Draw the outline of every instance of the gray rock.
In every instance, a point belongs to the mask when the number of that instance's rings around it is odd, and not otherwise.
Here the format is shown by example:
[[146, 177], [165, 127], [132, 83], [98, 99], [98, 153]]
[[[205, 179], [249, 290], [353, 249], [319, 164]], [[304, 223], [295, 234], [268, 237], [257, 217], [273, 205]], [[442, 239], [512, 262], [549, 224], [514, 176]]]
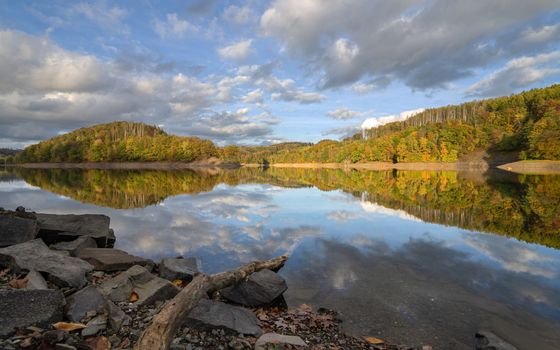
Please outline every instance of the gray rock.
[[120, 271], [125, 270], [135, 265], [147, 266], [151, 264], [150, 260], [145, 259], [131, 255], [119, 249], [105, 248], [86, 248], [79, 251], [77, 257], [93, 265], [96, 270], [107, 271]]
[[27, 242], [0, 249], [0, 264], [8, 266], [17, 272], [24, 270], [34, 270], [48, 275], [48, 280], [60, 287], [69, 286], [79, 288], [86, 284], [85, 274], [93, 269], [93, 266], [81, 259], [70, 257], [59, 252], [50, 250], [40, 238]]
[[49, 244], [64, 241], [70, 241], [75, 239], [80, 236], [89, 236], [96, 240], [98, 247], [112, 247], [115, 241], [114, 232], [109, 228], [110, 218], [105, 215], [90, 214], [76, 215], [37, 214], [36, 213], [39, 226], [39, 232], [38, 236], [42, 238]]
[[133, 291], [138, 295], [138, 299], [134, 304], [138, 306], [147, 305], [160, 301], [164, 301], [174, 297], [180, 291], [175, 285], [168, 281], [153, 275], [146, 269], [140, 265], [135, 265], [126, 271], [102, 283], [99, 287], [100, 292], [110, 300], [114, 302], [128, 301]]
[[105, 315], [100, 315], [93, 318], [89, 321], [88, 321], [86, 325], [88, 327], [84, 328], [81, 332], [81, 335], [84, 337], [92, 336], [97, 334], [107, 328], [107, 316]]
[[2, 212], [0, 215], [0, 247], [10, 246], [16, 244], [22, 243], [31, 240], [35, 238], [38, 232], [37, 220], [30, 218], [17, 216], [19, 214], [12, 212]]
[[95, 286], [91, 285], [69, 296], [66, 300], [67, 303], [65, 308], [66, 312], [66, 317], [73, 322], [80, 322], [86, 315], [89, 311], [94, 311], [98, 313], [104, 312], [107, 308], [107, 302], [105, 298]]
[[251, 311], [244, 308], [230, 305], [216, 301], [203, 299], [199, 301], [198, 305], [190, 311], [185, 326], [206, 329], [220, 328], [247, 335], [258, 335], [262, 334], [262, 330], [258, 325], [258, 321], [256, 317]]
[[495, 334], [489, 331], [480, 331], [475, 334], [476, 344], [476, 350], [517, 350], [517, 348], [500, 338]]
[[26, 289], [48, 289], [47, 283], [46, 281], [40, 273], [34, 270], [30, 270], [26, 277], [27, 281], [27, 284]]
[[228, 300], [241, 305], [252, 307], [257, 307], [263, 305], [269, 304], [281, 295], [287, 290], [287, 285], [284, 279], [274, 272], [266, 269], [257, 272], [251, 275], [245, 280], [231, 287], [226, 288], [221, 291], [221, 295]]
[[298, 336], [283, 335], [275, 333], [266, 333], [259, 337], [256, 342], [254, 349], [257, 350], [267, 350], [267, 344], [275, 344], [275, 348], [281, 348], [277, 346], [282, 344], [289, 345], [293, 345], [297, 346], [308, 347], [304, 340]]
[[85, 248], [97, 248], [97, 244], [95, 240], [88, 236], [82, 236], [72, 241], [65, 242], [61, 242], [51, 245], [50, 249], [69, 252], [70, 256], [76, 257], [79, 251]]
[[9, 334], [16, 328], [23, 328], [33, 325], [37, 325], [41, 327], [46, 327], [55, 322], [62, 320], [62, 310], [64, 302], [64, 297], [61, 291], [57, 290], [30, 290], [20, 289], [18, 290], [6, 290], [0, 291], [0, 323], [0, 336], [4, 336]]
[[181, 280], [191, 282], [195, 274], [199, 271], [197, 262], [196, 258], [169, 258], [162, 260], [159, 266], [159, 275], [163, 278], [171, 281], [176, 280]]
[[116, 333], [120, 330], [122, 326], [126, 326], [130, 324], [132, 320], [129, 316], [124, 313], [120, 308], [111, 301], [107, 301], [109, 315], [108, 320], [110, 328]]

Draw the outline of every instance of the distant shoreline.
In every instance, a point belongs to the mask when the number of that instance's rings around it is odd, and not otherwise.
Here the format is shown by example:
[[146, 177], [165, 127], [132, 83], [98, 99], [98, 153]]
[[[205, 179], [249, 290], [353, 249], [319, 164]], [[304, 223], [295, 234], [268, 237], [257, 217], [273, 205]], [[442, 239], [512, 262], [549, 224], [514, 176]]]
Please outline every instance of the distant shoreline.
[[[357, 163], [272, 163], [267, 167], [286, 168], [329, 169], [387, 170], [395, 169], [399, 170], [434, 171], [440, 170], [459, 171], [485, 171], [491, 168], [522, 174], [534, 174], [539, 175], [560, 174], [560, 161], [552, 160], [532, 160], [530, 161], [520, 161], [503, 164], [490, 164], [483, 162], [417, 162], [401, 163], [379, 162]], [[27, 168], [57, 169], [120, 169], [141, 170], [145, 169], [162, 170], [197, 169], [207, 169], [211, 168], [224, 169], [234, 169], [242, 167], [259, 167], [263, 165], [251, 163], [246, 164], [215, 162], [194, 162], [190, 163], [178, 162], [110, 162], [88, 163], [33, 163], [7, 164], [11, 166]]]

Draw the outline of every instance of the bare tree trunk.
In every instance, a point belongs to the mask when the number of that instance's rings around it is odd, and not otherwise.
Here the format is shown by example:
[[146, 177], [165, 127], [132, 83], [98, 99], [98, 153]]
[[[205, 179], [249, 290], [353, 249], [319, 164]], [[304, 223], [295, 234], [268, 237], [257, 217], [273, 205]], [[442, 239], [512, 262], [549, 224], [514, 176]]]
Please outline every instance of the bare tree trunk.
[[282, 266], [288, 258], [287, 256], [281, 256], [279, 257], [265, 261], [255, 261], [242, 266], [237, 269], [209, 276], [203, 274], [199, 274], [182, 290], [173, 299], [166, 303], [162, 310], [154, 317], [150, 325], [144, 330], [134, 348], [136, 350], [167, 350], [172, 340], [174, 335], [186, 318], [189, 312], [198, 304], [199, 300], [209, 293], [217, 291], [241, 281], [254, 272], [266, 269], [276, 270]]

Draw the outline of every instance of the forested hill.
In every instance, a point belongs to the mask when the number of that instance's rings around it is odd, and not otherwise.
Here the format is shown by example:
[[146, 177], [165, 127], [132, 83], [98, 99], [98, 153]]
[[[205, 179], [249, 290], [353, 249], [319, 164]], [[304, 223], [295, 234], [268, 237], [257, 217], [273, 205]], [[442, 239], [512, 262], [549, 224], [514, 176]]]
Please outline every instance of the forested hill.
[[114, 122], [79, 129], [50, 139], [28, 147], [16, 157], [16, 162], [90, 162], [113, 161], [178, 161], [189, 162], [207, 159], [218, 155], [217, 149], [211, 141], [193, 137], [184, 137], [169, 135], [159, 128], [141, 123], [129, 122]]
[[222, 148], [216, 147], [211, 141], [193, 137], [170, 136], [157, 127], [135, 122], [118, 122], [103, 124], [77, 130], [28, 147], [15, 158], [19, 162], [89, 162], [112, 161], [169, 161], [192, 162], [216, 157], [228, 162], [253, 163], [327, 163], [384, 161], [388, 162], [457, 161], [475, 151], [508, 151], [519, 154], [519, 159], [560, 159], [560, 85], [554, 85], [546, 88], [536, 89], [511, 96], [470, 102], [458, 105], [429, 109], [402, 122], [397, 122], [366, 130], [366, 139], [359, 134], [343, 141], [324, 140], [315, 144], [291, 142], [268, 146], [229, 146]]
[[266, 147], [255, 148], [248, 152], [240, 151], [239, 162], [258, 162], [262, 160], [273, 163], [316, 162], [367, 162], [371, 161], [408, 162], [436, 161], [453, 162], [475, 151], [512, 151], [519, 154], [519, 159], [560, 159], [560, 85], [554, 85], [546, 88], [537, 89], [505, 97], [475, 101], [458, 105], [429, 109], [404, 121], [391, 123], [366, 131], [366, 140], [359, 134], [341, 142], [326, 140], [313, 145], [278, 152]]

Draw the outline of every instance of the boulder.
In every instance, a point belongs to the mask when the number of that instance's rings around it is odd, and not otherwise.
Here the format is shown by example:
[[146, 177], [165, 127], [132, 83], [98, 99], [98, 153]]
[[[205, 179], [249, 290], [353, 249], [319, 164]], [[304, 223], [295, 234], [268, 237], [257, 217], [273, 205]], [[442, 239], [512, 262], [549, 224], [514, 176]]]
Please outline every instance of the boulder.
[[17, 290], [0, 290], [0, 320], [0, 336], [4, 336], [13, 332], [14, 328], [22, 328], [34, 325], [42, 327], [46, 327], [53, 323], [62, 320], [62, 310], [64, 302], [64, 297], [61, 291], [57, 290], [30, 290], [21, 289]]
[[517, 350], [517, 348], [503, 340], [495, 334], [489, 331], [480, 331], [475, 334], [476, 344], [476, 350]]
[[245, 280], [233, 286], [226, 288], [221, 291], [221, 295], [228, 300], [241, 305], [252, 307], [256, 307], [269, 304], [284, 293], [287, 289], [287, 285], [284, 279], [271, 270], [265, 269], [252, 274]]
[[84, 248], [79, 251], [77, 255], [80, 259], [84, 260], [93, 265], [95, 270], [108, 271], [123, 271], [135, 265], [147, 266], [154, 264], [149, 260], [131, 255], [119, 249], [107, 248]]
[[148, 305], [160, 301], [164, 301], [173, 298], [179, 292], [179, 288], [170, 282], [151, 274], [148, 270], [141, 266], [135, 265], [126, 271], [102, 283], [99, 287], [101, 293], [113, 302], [129, 301], [133, 292], [135, 293], [138, 299], [132, 303], [139, 306]]
[[49, 244], [56, 243], [62, 241], [70, 241], [82, 236], [90, 236], [97, 242], [97, 246], [102, 247], [113, 247], [115, 240], [114, 232], [109, 228], [110, 218], [105, 215], [91, 214], [75, 215], [71, 214], [67, 215], [47, 214], [36, 214], [39, 227], [39, 231], [38, 236]]
[[40, 238], [27, 242], [0, 249], [0, 265], [9, 267], [18, 272], [22, 270], [34, 270], [48, 275], [48, 280], [60, 287], [64, 287], [69, 286], [79, 288], [85, 285], [87, 281], [85, 275], [93, 269], [92, 265], [80, 259], [68, 256], [56, 251], [50, 250]]
[[187, 318], [185, 325], [189, 327], [193, 327], [201, 329], [210, 329], [219, 328], [246, 335], [258, 335], [262, 334], [262, 330], [258, 325], [258, 321], [255, 315], [249, 310], [241, 307], [229, 305], [221, 302], [205, 299], [201, 299], [197, 306], [192, 309]]
[[[266, 333], [259, 337], [256, 342], [254, 349], [257, 350], [266, 350], [268, 344], [274, 344], [274, 349], [292, 349], [291, 345], [296, 346], [307, 347], [307, 345], [303, 339], [298, 336], [283, 335], [275, 333]], [[291, 347], [282, 346], [287, 345]]]
[[6, 211], [0, 213], [0, 247], [10, 246], [16, 244], [22, 243], [31, 240], [35, 239], [38, 232], [38, 227], [37, 220], [31, 217], [20, 217], [19, 213]]
[[81, 322], [88, 312], [94, 311], [100, 313], [106, 311], [107, 307], [107, 302], [105, 298], [95, 286], [90, 285], [69, 296], [66, 300], [66, 308], [65, 306], [66, 317], [72, 322]]
[[30, 270], [26, 277], [27, 281], [27, 284], [26, 289], [48, 289], [47, 283], [43, 276], [38, 272], [34, 270]]
[[189, 282], [193, 279], [195, 274], [199, 271], [198, 267], [197, 258], [168, 258], [162, 260], [159, 266], [159, 275], [163, 278], [172, 281], [177, 280], [181, 280]]
[[97, 244], [95, 240], [88, 236], [81, 236], [76, 239], [72, 241], [65, 241], [50, 245], [50, 249], [61, 251], [65, 251], [69, 252], [69, 255], [76, 257], [79, 251], [86, 248], [97, 248]]

